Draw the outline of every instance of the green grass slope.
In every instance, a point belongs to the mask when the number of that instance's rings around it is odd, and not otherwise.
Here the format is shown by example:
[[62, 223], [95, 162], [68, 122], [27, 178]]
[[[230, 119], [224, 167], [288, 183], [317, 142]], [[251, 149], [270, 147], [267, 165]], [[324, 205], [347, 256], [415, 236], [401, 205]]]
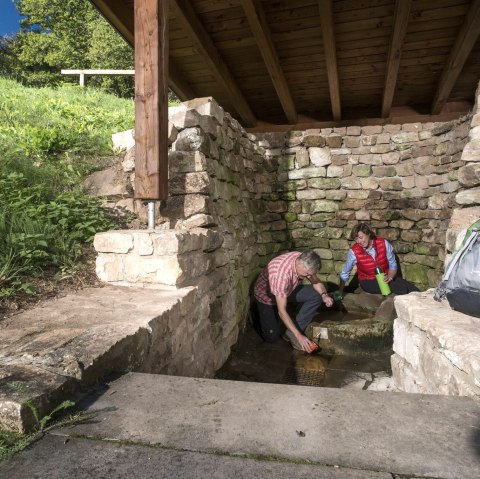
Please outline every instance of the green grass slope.
[[5, 303], [23, 294], [33, 294], [38, 277], [57, 281], [81, 272], [85, 256], [95, 233], [117, 226], [100, 206], [99, 200], [86, 195], [80, 186], [86, 175], [100, 167], [100, 159], [114, 154], [111, 142], [112, 133], [132, 128], [134, 119], [134, 106], [132, 101], [77, 86], [67, 86], [56, 89], [46, 88], [27, 88], [11, 80], [0, 78], [0, 310]]

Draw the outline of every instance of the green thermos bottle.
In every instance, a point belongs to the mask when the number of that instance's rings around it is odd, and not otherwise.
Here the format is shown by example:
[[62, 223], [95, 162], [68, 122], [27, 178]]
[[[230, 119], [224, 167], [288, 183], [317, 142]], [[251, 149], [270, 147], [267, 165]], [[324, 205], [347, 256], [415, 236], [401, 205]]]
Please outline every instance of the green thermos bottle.
[[384, 274], [383, 269], [377, 266], [375, 269], [375, 273], [376, 279], [380, 289], [382, 296], [386, 296], [392, 293], [391, 292], [389, 285], [384, 280]]

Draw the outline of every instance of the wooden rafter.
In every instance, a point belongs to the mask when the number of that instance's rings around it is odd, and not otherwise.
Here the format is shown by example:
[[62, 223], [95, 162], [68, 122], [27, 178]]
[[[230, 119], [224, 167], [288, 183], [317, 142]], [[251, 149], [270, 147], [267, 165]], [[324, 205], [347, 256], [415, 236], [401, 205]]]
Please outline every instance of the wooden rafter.
[[403, 44], [407, 29], [412, 0], [396, 0], [395, 6], [394, 21], [392, 36], [387, 63], [382, 105], [382, 111], [381, 115], [384, 119], [389, 116], [391, 109], [396, 86]]
[[134, 19], [132, 14], [133, 12], [126, 8], [124, 4], [118, 1], [114, 8], [113, 8], [108, 0], [90, 0], [91, 2], [104, 17], [119, 33], [129, 45], [134, 46]]
[[266, 66], [275, 89], [289, 124], [295, 124], [297, 121], [297, 114], [292, 95], [283, 71], [272, 39], [270, 30], [263, 9], [259, 0], [240, 0], [251, 29]]
[[172, 0], [171, 5], [175, 18], [185, 33], [193, 43], [196, 49], [202, 56], [208, 65], [218, 83], [228, 94], [232, 104], [245, 126], [253, 127], [256, 123], [255, 116], [224, 61], [204, 27], [200, 21], [190, 2], [186, 0]]
[[[121, 2], [116, 2], [114, 9], [108, 0], [90, 0], [91, 2], [104, 17], [118, 32], [130, 46], [134, 47], [134, 21], [133, 12], [129, 9]], [[175, 62], [170, 59], [169, 74], [169, 86], [182, 101], [196, 97], [194, 91], [190, 85], [186, 82], [176, 66]]]
[[333, 23], [332, 0], [318, 0], [321, 25], [324, 48], [326, 62], [331, 104], [333, 119], [337, 121], [341, 120], [341, 103], [339, 82], [336, 55], [336, 46], [333, 28]]
[[439, 114], [447, 101], [450, 94], [459, 76], [468, 57], [480, 34], [480, 0], [474, 0], [465, 18], [465, 20], [458, 34], [454, 45], [450, 53], [450, 55], [442, 73], [432, 104], [432, 114]]

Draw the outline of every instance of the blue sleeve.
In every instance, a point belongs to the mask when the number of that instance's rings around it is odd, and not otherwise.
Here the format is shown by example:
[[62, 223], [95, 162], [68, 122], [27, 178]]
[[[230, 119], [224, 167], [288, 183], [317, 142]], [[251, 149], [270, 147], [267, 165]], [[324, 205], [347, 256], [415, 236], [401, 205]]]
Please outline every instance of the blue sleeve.
[[351, 249], [348, 251], [347, 258], [346, 263], [345, 263], [341, 273], [340, 274], [340, 280], [344, 282], [347, 282], [350, 276], [351, 272], [353, 268], [356, 263], [356, 259], [355, 255]]
[[388, 262], [389, 266], [389, 270], [397, 270], [397, 263], [394, 254], [392, 245], [386, 240], [383, 241], [385, 241], [386, 251], [386, 255]]

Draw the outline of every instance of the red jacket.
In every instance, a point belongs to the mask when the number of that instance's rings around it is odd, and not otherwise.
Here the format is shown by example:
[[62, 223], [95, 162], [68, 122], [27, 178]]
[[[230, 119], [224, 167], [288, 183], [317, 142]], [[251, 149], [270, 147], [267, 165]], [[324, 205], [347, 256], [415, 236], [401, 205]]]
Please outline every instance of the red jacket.
[[389, 266], [386, 254], [386, 247], [384, 238], [378, 237], [372, 241], [372, 246], [376, 252], [376, 261], [367, 253], [363, 247], [358, 244], [352, 245], [352, 250], [355, 255], [357, 262], [357, 271], [359, 280], [375, 280], [375, 269], [378, 264], [386, 275], [389, 271]]

